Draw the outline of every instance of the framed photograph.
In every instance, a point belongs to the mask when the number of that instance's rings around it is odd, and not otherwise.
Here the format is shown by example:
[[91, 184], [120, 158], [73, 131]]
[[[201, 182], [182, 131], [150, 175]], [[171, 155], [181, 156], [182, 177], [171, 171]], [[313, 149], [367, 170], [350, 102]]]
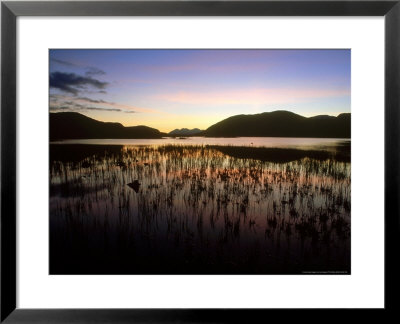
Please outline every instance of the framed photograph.
[[1, 321], [10, 322], [235, 322], [276, 309], [367, 309], [394, 310], [393, 292], [399, 287], [394, 260], [399, 240], [398, 198], [400, 5], [397, 1], [222, 1], [32, 2], [2, 1], [1, 207]]

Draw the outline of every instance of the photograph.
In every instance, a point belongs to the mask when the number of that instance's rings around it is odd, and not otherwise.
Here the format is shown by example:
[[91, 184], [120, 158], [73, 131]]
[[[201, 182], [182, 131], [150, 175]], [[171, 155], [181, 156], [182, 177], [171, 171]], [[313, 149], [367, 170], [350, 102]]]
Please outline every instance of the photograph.
[[351, 275], [351, 49], [55, 49], [48, 49], [49, 80], [49, 275]]

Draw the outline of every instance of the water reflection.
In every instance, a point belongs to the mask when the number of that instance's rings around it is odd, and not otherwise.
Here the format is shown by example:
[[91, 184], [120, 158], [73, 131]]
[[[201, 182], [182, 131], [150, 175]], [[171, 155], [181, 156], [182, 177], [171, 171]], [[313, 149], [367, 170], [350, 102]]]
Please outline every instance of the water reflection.
[[130, 146], [143, 145], [208, 145], [231, 146], [238, 146], [282, 148], [288, 148], [304, 150], [333, 151], [342, 146], [350, 146], [350, 139], [320, 138], [301, 138], [279, 137], [241, 137], [229, 138], [197, 137], [166, 137], [161, 139], [79, 139], [67, 140], [52, 142], [55, 144], [69, 144], [104, 145], [126, 145]]
[[51, 145], [50, 178], [50, 273], [259, 273], [301, 273], [305, 271], [350, 271], [350, 174], [349, 147], [320, 155], [315, 153], [283, 158], [278, 156], [287, 154], [287, 150], [276, 150], [196, 145], [92, 146], [90, 151], [84, 146]]

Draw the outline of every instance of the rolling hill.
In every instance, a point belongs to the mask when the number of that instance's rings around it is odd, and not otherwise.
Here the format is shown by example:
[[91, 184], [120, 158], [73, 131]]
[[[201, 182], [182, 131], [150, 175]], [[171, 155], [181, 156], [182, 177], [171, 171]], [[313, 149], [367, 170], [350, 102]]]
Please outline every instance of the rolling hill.
[[211, 126], [201, 134], [208, 137], [306, 137], [329, 138], [351, 138], [351, 113], [345, 113], [341, 114], [336, 117], [321, 115], [307, 118], [288, 111], [275, 111], [251, 115], [236, 115], [228, 118]]
[[196, 135], [202, 132], [203, 131], [197, 128], [191, 129], [186, 128], [182, 128], [180, 129], [176, 129], [168, 133], [168, 135], [179, 136], [191, 136]]
[[76, 112], [63, 112], [59, 113], [50, 113], [50, 141], [66, 139], [113, 139], [117, 138], [122, 139], [134, 138], [147, 139], [161, 138], [162, 134], [156, 129], [145, 126], [139, 126], [125, 127], [119, 123], [101, 122]]

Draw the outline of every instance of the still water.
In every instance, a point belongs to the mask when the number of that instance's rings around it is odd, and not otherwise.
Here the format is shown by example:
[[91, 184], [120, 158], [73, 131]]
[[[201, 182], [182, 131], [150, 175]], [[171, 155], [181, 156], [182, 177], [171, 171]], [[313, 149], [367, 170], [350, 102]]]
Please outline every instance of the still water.
[[330, 150], [342, 145], [350, 144], [350, 139], [315, 138], [299, 138], [277, 137], [247, 137], [225, 138], [199, 137], [166, 137], [161, 139], [90, 139], [68, 140], [52, 142], [56, 144], [85, 144], [108, 145], [165, 145], [169, 144], [184, 145], [218, 145], [241, 146], [267, 147], [286, 148], [325, 150]]
[[[313, 272], [328, 273], [350, 273], [350, 258], [351, 166], [349, 158], [343, 158], [343, 151], [350, 155], [350, 141], [330, 139], [248, 138], [192, 138], [183, 139], [139, 140], [77, 140], [50, 145], [50, 273], [161, 274], [297, 274]], [[287, 155], [287, 148], [308, 151], [327, 151], [333, 154]]]

